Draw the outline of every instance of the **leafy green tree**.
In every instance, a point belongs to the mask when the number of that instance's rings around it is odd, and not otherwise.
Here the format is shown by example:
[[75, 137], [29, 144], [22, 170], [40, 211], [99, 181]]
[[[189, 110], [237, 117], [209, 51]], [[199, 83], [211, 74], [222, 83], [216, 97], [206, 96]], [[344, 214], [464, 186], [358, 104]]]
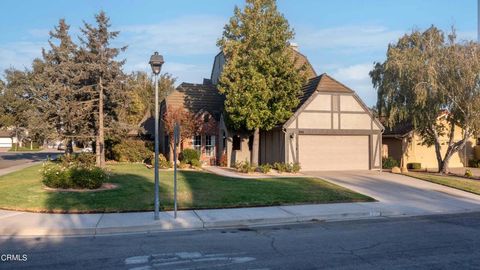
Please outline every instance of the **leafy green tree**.
[[96, 131], [96, 146], [97, 166], [105, 167], [105, 129], [106, 123], [112, 123], [117, 120], [116, 109], [125, 97], [121, 84], [125, 77], [122, 70], [125, 60], [117, 60], [118, 55], [127, 48], [125, 47], [118, 48], [110, 46], [112, 41], [118, 36], [119, 32], [110, 30], [111, 25], [106, 13], [102, 11], [95, 16], [96, 26], [91, 25], [85, 22], [81, 31], [83, 36], [80, 39], [82, 45], [78, 55], [78, 61], [82, 63], [81, 80], [83, 96], [86, 102], [92, 102], [96, 112], [91, 114], [91, 128]]
[[[380, 116], [385, 120], [385, 124], [390, 127], [402, 122], [411, 122], [416, 133], [420, 135], [425, 145], [434, 146], [438, 164], [439, 172], [448, 173], [448, 163], [451, 157], [466, 145], [471, 136], [479, 132], [480, 110], [480, 86], [480, 56], [479, 45], [473, 42], [457, 43], [454, 30], [445, 41], [444, 32], [433, 26], [423, 32], [415, 31], [400, 38], [396, 44], [390, 44], [387, 53], [387, 60], [382, 63], [377, 63], [370, 73], [372, 81], [378, 92], [377, 108]], [[462, 131], [462, 138], [456, 141], [454, 137], [458, 126]], [[441, 150], [442, 144], [446, 148], [443, 156]], [[447, 137], [447, 143], [443, 142], [442, 137]], [[445, 118], [439, 119], [440, 114]]]
[[275, 0], [247, 0], [243, 10], [235, 6], [234, 14], [224, 29], [223, 36], [217, 43], [225, 55], [226, 62], [219, 81], [219, 91], [226, 96], [225, 107], [228, 124], [236, 129], [245, 129], [253, 132], [254, 137], [252, 151], [252, 164], [258, 164], [259, 148], [259, 130], [269, 130], [288, 119], [299, 102], [298, 98], [304, 79], [299, 70], [294, 67], [294, 60], [289, 49], [289, 41], [293, 40], [294, 34], [285, 18], [277, 9]]

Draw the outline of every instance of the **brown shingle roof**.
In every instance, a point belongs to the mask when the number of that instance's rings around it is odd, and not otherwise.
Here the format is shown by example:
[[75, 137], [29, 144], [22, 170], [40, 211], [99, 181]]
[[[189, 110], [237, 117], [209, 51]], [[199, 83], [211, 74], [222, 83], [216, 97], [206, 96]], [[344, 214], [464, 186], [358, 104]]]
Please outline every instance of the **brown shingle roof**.
[[291, 51], [293, 52], [292, 56], [294, 57], [293, 62], [294, 60], [294, 65], [297, 69], [301, 69], [304, 65], [305, 69], [303, 72], [305, 75], [307, 79], [311, 79], [317, 76], [317, 75], [313, 67], [308, 60], [305, 55], [304, 55], [298, 51], [292, 48]]
[[12, 133], [11, 131], [1, 130], [0, 131], [0, 137], [12, 137]]
[[353, 93], [355, 92], [343, 84], [334, 79], [326, 73], [324, 73], [316, 77], [309, 79], [306, 84], [302, 88], [302, 92], [300, 97], [300, 102], [297, 109], [304, 104], [313, 93], [317, 91], [319, 92], [336, 93]]
[[174, 91], [167, 96], [166, 101], [167, 106], [179, 107], [183, 107], [192, 113], [196, 113], [202, 110], [210, 113], [216, 120], [220, 120], [220, 115], [223, 109], [224, 100], [224, 96], [220, 94], [215, 86], [207, 82], [206, 84], [198, 84], [186, 83], [184, 82]]

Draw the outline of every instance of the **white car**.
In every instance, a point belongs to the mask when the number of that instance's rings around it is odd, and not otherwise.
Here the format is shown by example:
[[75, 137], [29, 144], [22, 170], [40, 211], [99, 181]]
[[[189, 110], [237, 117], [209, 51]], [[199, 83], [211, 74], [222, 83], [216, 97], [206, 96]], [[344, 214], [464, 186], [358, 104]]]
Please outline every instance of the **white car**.
[[86, 153], [92, 153], [93, 151], [92, 147], [84, 147], [86, 148], [82, 148], [81, 152]]

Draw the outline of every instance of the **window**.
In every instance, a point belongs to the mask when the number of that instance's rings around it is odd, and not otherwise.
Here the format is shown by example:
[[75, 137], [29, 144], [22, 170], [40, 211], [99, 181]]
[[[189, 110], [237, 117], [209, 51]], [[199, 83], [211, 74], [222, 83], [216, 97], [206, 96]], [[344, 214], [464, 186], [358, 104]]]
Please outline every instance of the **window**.
[[206, 149], [206, 155], [209, 156], [214, 156], [215, 154], [215, 136], [211, 135], [206, 135], [206, 140], [205, 147], [206, 145], [205, 151]]
[[236, 135], [233, 136], [233, 141], [232, 150], [241, 150], [241, 141], [240, 136]]
[[201, 151], [201, 135], [195, 135], [193, 138], [193, 143], [192, 143], [195, 150], [199, 151], [200, 153]]
[[477, 143], [475, 144], [480, 146], [480, 137], [478, 137], [476, 142]]
[[248, 147], [251, 152], [253, 148], [253, 143], [254, 137], [255, 136], [251, 135], [249, 137], [248, 143]]

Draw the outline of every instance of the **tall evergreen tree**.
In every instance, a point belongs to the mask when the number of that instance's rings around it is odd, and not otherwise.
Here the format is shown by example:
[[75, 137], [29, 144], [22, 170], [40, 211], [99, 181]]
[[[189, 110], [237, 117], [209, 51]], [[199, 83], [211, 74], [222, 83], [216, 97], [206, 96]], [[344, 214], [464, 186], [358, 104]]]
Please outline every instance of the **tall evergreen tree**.
[[43, 72], [36, 75], [36, 81], [43, 86], [38, 94], [39, 100], [42, 103], [40, 107], [45, 117], [45, 121], [51, 124], [58, 134], [59, 138], [66, 141], [66, 154], [71, 154], [73, 151], [73, 142], [74, 138], [80, 138], [84, 136], [88, 133], [85, 123], [86, 120], [85, 115], [91, 108], [80, 100], [79, 87], [79, 75], [81, 63], [77, 62], [78, 47], [72, 40], [69, 33], [69, 28], [64, 19], [60, 19], [58, 25], [54, 27], [54, 31], [50, 31], [49, 50], [43, 50]]
[[91, 116], [93, 128], [96, 132], [96, 146], [97, 166], [103, 167], [105, 164], [105, 120], [112, 121], [116, 119], [115, 110], [124, 95], [120, 84], [124, 76], [122, 71], [122, 67], [125, 61], [118, 61], [116, 59], [120, 52], [124, 51], [127, 47], [117, 48], [111, 46], [111, 41], [117, 37], [119, 32], [110, 30], [111, 25], [106, 13], [102, 11], [95, 16], [96, 26], [94, 26], [85, 22], [81, 31], [84, 36], [80, 38], [82, 46], [80, 49], [79, 60], [82, 64], [82, 91], [86, 100], [93, 101], [97, 112]]
[[226, 96], [225, 109], [229, 125], [236, 129], [245, 129], [253, 132], [252, 164], [258, 164], [259, 150], [259, 130], [269, 130], [288, 119], [292, 114], [299, 102], [298, 98], [304, 78], [294, 66], [294, 58], [288, 49], [289, 43], [294, 37], [294, 33], [284, 16], [277, 9], [276, 0], [247, 0], [243, 10], [235, 6], [234, 15], [224, 29], [223, 36], [217, 43], [225, 55], [226, 61], [219, 83], [219, 91]]

